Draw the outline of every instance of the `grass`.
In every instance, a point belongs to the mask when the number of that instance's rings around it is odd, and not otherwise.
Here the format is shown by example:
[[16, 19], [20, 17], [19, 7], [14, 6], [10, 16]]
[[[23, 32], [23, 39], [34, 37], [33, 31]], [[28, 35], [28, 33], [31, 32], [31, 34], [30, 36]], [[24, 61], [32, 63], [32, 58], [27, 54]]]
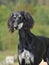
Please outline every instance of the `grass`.
[[11, 51], [13, 50], [7, 50], [5, 51], [0, 51], [0, 61], [4, 60], [6, 56], [12, 56], [16, 54], [17, 54], [17, 50]]

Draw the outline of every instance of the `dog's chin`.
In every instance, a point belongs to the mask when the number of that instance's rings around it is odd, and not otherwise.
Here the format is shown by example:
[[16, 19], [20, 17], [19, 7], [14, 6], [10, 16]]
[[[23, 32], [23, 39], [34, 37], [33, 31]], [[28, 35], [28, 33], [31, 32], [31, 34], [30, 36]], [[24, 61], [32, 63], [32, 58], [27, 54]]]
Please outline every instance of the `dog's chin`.
[[9, 32], [13, 33], [14, 31], [14, 29], [9, 29]]
[[14, 27], [14, 30], [18, 30], [18, 27]]
[[16, 28], [9, 29], [9, 32], [13, 33], [15, 30], [18, 30], [18, 27], [14, 27]]

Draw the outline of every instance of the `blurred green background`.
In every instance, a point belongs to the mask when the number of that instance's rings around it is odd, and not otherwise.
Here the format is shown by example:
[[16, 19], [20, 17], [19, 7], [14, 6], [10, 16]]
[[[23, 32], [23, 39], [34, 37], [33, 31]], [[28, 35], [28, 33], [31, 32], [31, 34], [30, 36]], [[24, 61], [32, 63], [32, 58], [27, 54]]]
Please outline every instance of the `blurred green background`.
[[16, 53], [17, 53], [18, 40], [19, 36], [18, 35], [18, 31], [16, 31], [12, 34], [9, 32], [7, 24], [10, 13], [14, 11], [21, 11], [21, 10], [29, 12], [32, 16], [34, 20], [35, 21], [34, 26], [31, 30], [33, 34], [38, 35], [42, 35], [48, 37], [49, 37], [49, 0], [0, 0], [0, 60], [1, 60], [7, 55], [12, 55]]

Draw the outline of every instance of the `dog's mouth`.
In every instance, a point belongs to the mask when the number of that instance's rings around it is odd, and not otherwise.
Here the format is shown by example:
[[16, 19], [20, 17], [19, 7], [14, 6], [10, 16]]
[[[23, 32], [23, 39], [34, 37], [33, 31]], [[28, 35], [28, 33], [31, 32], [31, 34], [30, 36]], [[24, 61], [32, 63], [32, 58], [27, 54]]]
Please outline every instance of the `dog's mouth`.
[[18, 29], [19, 30], [23, 27], [23, 23], [18, 23], [20, 24], [15, 23], [17, 24], [14, 23], [14, 29]]

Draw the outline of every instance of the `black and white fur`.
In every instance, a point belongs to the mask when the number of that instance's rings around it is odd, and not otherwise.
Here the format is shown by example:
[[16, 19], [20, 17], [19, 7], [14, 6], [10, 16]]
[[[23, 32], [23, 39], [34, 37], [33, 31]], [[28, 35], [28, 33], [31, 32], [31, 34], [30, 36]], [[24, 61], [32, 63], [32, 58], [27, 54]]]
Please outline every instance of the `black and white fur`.
[[8, 22], [8, 26], [10, 31], [13, 32], [14, 32], [15, 29], [19, 30], [19, 38], [18, 51], [18, 57], [19, 65], [39, 65], [39, 64], [42, 60], [43, 58], [44, 60], [44, 61], [48, 63], [48, 65], [49, 65], [49, 42], [49, 38], [48, 38], [41, 36], [37, 36], [31, 33], [30, 28], [32, 28], [34, 23], [34, 21], [31, 15], [27, 12], [21, 11], [17, 11], [19, 12], [15, 12], [10, 15]]

